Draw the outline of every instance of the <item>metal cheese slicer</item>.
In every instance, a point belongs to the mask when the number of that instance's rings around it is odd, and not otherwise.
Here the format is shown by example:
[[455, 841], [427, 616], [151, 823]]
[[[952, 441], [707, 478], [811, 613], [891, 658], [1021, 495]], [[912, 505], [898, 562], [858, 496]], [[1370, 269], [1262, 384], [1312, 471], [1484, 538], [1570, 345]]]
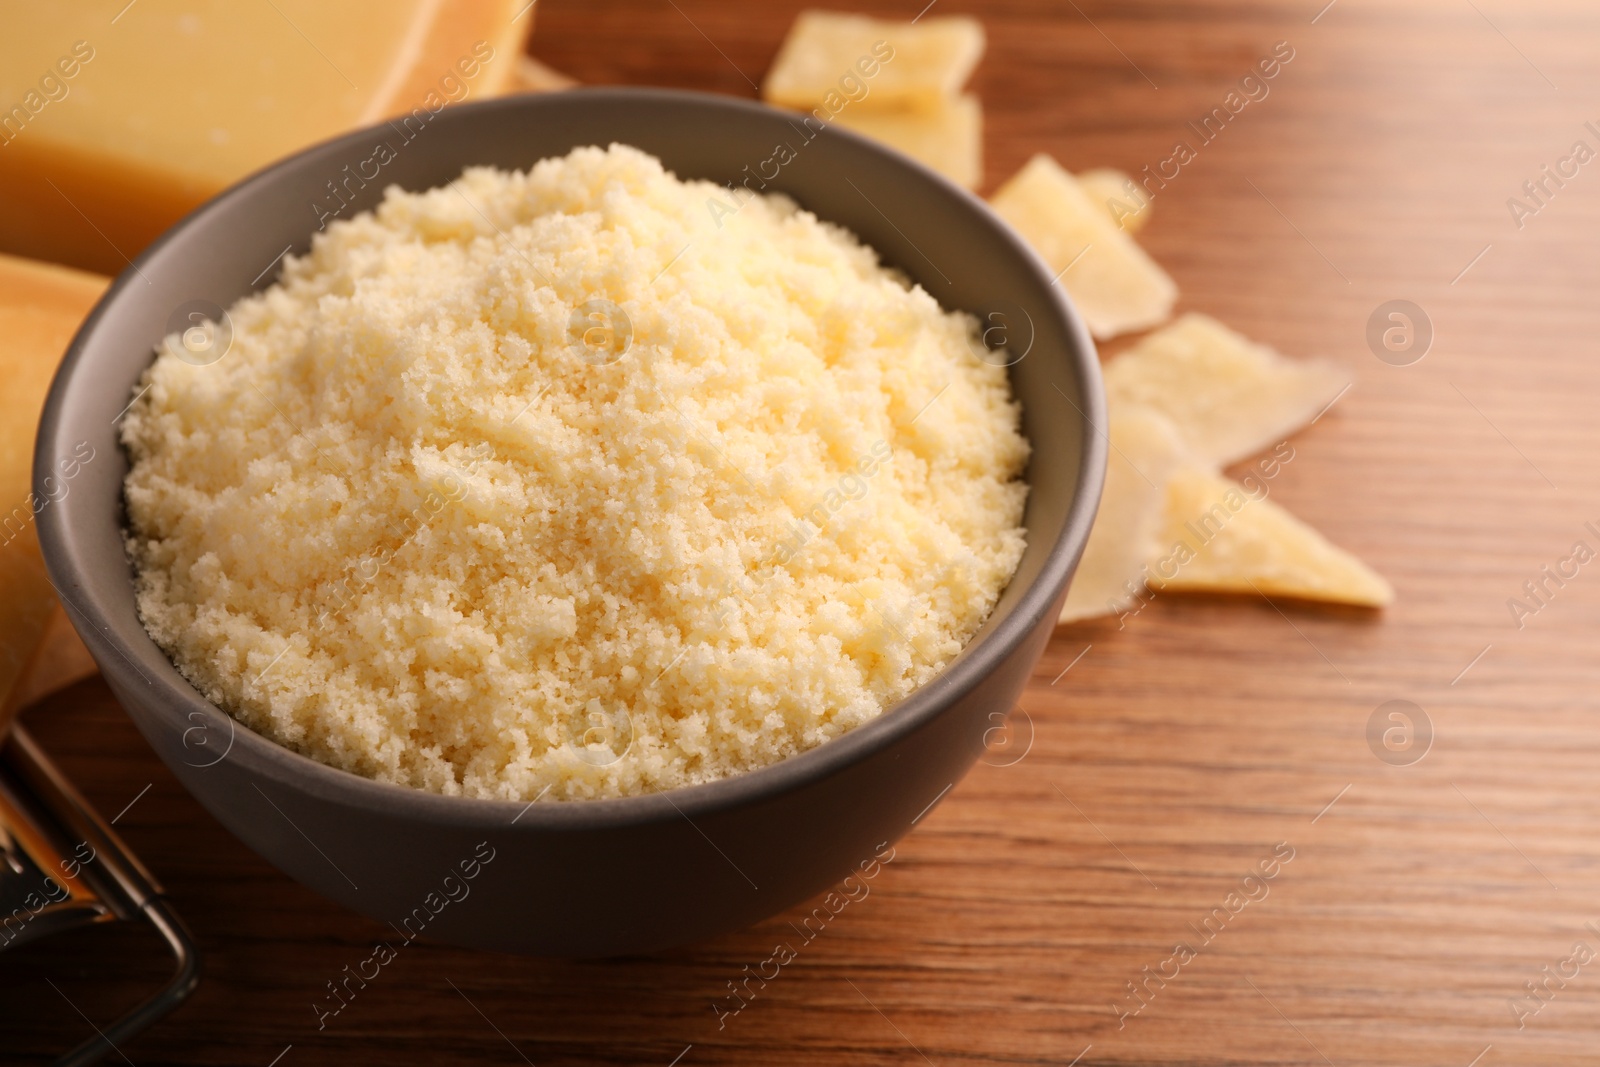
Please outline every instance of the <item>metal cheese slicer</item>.
[[87, 924], [120, 921], [143, 921], [154, 927], [170, 948], [176, 963], [171, 979], [159, 990], [54, 1062], [59, 1065], [92, 1064], [181, 1003], [199, 983], [199, 958], [190, 933], [168, 904], [158, 883], [54, 765], [22, 726], [13, 725], [0, 744], [0, 951]]

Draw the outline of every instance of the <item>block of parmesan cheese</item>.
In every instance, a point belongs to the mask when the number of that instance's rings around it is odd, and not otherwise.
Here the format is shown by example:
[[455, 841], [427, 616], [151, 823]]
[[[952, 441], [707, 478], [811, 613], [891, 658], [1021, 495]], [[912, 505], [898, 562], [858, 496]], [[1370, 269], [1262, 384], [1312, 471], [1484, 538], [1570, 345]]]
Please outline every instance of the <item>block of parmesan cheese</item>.
[[1047, 154], [1038, 154], [991, 197], [991, 206], [1033, 246], [1059, 278], [1093, 335], [1101, 339], [1158, 325], [1169, 317], [1178, 292], [1174, 281], [1121, 229], [1114, 225], [1104, 208], [1095, 204], [1072, 176]]
[[1110, 405], [1138, 404], [1159, 410], [1173, 420], [1196, 458], [1224, 467], [1270, 446], [1311, 421], [1343, 392], [1350, 382], [1348, 369], [1328, 360], [1289, 360], [1267, 347], [1252, 342], [1206, 315], [1191, 313], [1146, 336], [1105, 366], [1105, 384]]
[[82, 320], [107, 285], [107, 279], [63, 268], [0, 255], [0, 380], [6, 384], [0, 395], [0, 728], [19, 702], [18, 689], [44, 641], [57, 602], [41, 561], [36, 534], [36, 515], [72, 491], [73, 481], [95, 457], [90, 446], [53, 460], [54, 478], [42, 496], [32, 490], [32, 468], [34, 438], [43, 401], [63, 351]]
[[1163, 589], [1269, 595], [1373, 607], [1387, 605], [1394, 597], [1392, 586], [1368, 566], [1264, 496], [1254, 497], [1242, 486], [1200, 464], [1185, 464], [1175, 471], [1167, 486], [1163, 542], [1177, 549], [1150, 567], [1149, 584]]
[[1185, 459], [1183, 443], [1172, 423], [1158, 412], [1134, 406], [1113, 410], [1109, 420], [1109, 455], [1104, 489], [1091, 532], [1059, 618], [1061, 623], [1118, 612], [1128, 608], [1145, 588], [1145, 566], [1161, 551], [1167, 480]]
[[982, 113], [978, 99], [968, 93], [935, 110], [876, 110], [868, 108], [846, 108], [832, 119], [839, 125], [877, 140], [913, 158], [966, 188], [975, 189], [981, 182]]
[[0, 233], [0, 250], [115, 273], [181, 215], [221, 189], [284, 155], [352, 128], [386, 119], [410, 120], [413, 137], [447, 103], [501, 93], [512, 85], [533, 6], [522, 0], [283, 0], [244, 4], [218, 0], [82, 0], [66, 5], [20, 5], [5, 14], [0, 35]]
[[957, 96], [981, 58], [985, 47], [985, 33], [977, 19], [959, 16], [930, 17], [911, 22], [879, 20], [863, 16], [810, 10], [801, 13], [791, 28], [762, 87], [762, 97], [770, 103], [807, 110], [822, 106], [835, 113], [845, 101], [849, 107], [938, 109]]
[[1076, 177], [1080, 185], [1093, 202], [1102, 207], [1115, 224], [1130, 233], [1136, 233], [1148, 222], [1154, 200], [1126, 173], [1112, 168], [1097, 168], [1077, 173]]

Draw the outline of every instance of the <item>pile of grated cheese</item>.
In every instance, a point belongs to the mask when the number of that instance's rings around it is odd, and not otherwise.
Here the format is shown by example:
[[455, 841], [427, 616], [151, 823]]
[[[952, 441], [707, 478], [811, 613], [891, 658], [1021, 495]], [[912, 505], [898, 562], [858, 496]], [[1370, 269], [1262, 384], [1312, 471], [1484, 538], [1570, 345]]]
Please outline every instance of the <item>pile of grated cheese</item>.
[[779, 196], [740, 198], [709, 182], [681, 182], [638, 149], [581, 149], [518, 174], [474, 167], [449, 186], [417, 194], [391, 188], [378, 210], [330, 225], [274, 286], [231, 307], [232, 348], [209, 367], [185, 363], [168, 337], [126, 418], [128, 535], [143, 623], [194, 686], [245, 724], [306, 755], [364, 776], [450, 795], [523, 800], [604, 798], [667, 789], [748, 771], [814, 747], [871, 719], [938, 673], [989, 615], [1023, 554], [1026, 444], [1001, 358], [984, 359], [976, 324], [878, 263], [872, 249]]

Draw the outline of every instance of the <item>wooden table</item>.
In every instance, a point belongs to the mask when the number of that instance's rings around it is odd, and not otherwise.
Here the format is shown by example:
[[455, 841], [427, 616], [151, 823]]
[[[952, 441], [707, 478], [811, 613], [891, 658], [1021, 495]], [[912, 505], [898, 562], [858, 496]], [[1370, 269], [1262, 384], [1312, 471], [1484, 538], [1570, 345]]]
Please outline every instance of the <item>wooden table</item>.
[[[1273, 484], [1274, 497], [1392, 578], [1400, 601], [1381, 617], [1250, 600], [1159, 597], [1137, 616], [1061, 629], [1016, 714], [1016, 733], [921, 823], [871, 889], [722, 1029], [711, 1004], [791, 931], [785, 915], [721, 940], [649, 958], [565, 964], [422, 946], [319, 1033], [310, 1004], [384, 930], [291, 883], [223, 831], [155, 760], [99, 682], [85, 682], [27, 715], [39, 738], [165, 882], [206, 950], [207, 978], [190, 1003], [123, 1051], [134, 1064], [582, 1063], [709, 1064], [1592, 1064], [1600, 1060], [1600, 959], [1570, 964], [1519, 1022], [1512, 1004], [1584, 943], [1599, 951], [1600, 847], [1600, 699], [1595, 690], [1600, 561], [1587, 564], [1519, 628], [1506, 602], [1599, 529], [1600, 161], [1585, 166], [1518, 228], [1506, 201], [1600, 126], [1600, 9], [1577, 0], [1349, 0], [1276, 2], [942, 1], [935, 12], [981, 14], [991, 43], [975, 83], [985, 102], [990, 186], [1042, 149], [1071, 167], [1155, 165], [1280, 40], [1295, 50], [1266, 99], [1253, 103], [1161, 192], [1143, 243], [1179, 280], [1183, 303], [1289, 352], [1348, 359], [1357, 384], [1317, 426], [1294, 439], [1295, 457]], [[681, 0], [543, 0], [534, 53], [586, 82], [656, 83], [752, 95], [798, 4]], [[133, 931], [97, 930], [0, 957], [0, 1063], [34, 1063], [103, 1021], [161, 974], [155, 946]], [[1420, 304], [1435, 330], [1430, 352], [1413, 366], [1381, 363], [1365, 341], [1369, 314], [1394, 298]], [[1388, 700], [1414, 701], [1431, 725], [1432, 745], [1417, 763], [1368, 744], [1369, 719]], [[1294, 856], [1233, 915], [1228, 898], [1274, 849]], [[1195, 929], [1219, 908], [1227, 921], [1207, 944]], [[906, 18], [922, 0], [865, 6]]]

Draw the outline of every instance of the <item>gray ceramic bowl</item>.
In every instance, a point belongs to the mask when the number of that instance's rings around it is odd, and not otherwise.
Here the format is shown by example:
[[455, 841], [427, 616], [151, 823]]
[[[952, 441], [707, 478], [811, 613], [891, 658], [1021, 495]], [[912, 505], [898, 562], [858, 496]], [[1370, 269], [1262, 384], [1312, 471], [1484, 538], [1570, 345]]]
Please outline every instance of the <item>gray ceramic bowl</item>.
[[[985, 739], [1014, 705], [1051, 631], [1097, 505], [1105, 465], [1104, 407], [1093, 343], [1042, 263], [982, 202], [900, 155], [838, 129], [809, 130], [795, 116], [730, 98], [657, 90], [595, 89], [491, 101], [445, 109], [408, 142], [394, 125], [352, 133], [273, 165], [204, 205], [172, 229], [115, 282], [76, 335], [50, 392], [37, 441], [37, 486], [83, 441], [95, 451], [59, 501], [40, 512], [39, 529], [50, 574], [104, 676], [156, 752], [206, 808], [245, 842], [298, 881], [398, 931], [462, 945], [557, 956], [601, 956], [653, 950], [749, 925], [821, 892], [909, 830], [985, 750]], [[788, 143], [796, 155], [770, 181], [817, 215], [850, 228], [950, 308], [968, 310], [1005, 329], [1016, 362], [1009, 369], [1032, 447], [1026, 555], [997, 609], [968, 646], [938, 677], [876, 720], [807, 753], [742, 776], [662, 794], [601, 801], [534, 805], [444, 797], [363, 779], [296, 754], [235, 723], [192, 688], [145, 633], [137, 617], [122, 532], [124, 461], [115, 426], [175, 314], [195, 300], [223, 306], [273, 281], [284, 250], [306, 251], [333, 181], [351, 202], [343, 216], [373, 206], [388, 183], [417, 191], [449, 182], [469, 163], [520, 169], [578, 146], [616, 141], [652, 152], [681, 177], [739, 181]], [[376, 167], [375, 147], [393, 145], [394, 158]]]

